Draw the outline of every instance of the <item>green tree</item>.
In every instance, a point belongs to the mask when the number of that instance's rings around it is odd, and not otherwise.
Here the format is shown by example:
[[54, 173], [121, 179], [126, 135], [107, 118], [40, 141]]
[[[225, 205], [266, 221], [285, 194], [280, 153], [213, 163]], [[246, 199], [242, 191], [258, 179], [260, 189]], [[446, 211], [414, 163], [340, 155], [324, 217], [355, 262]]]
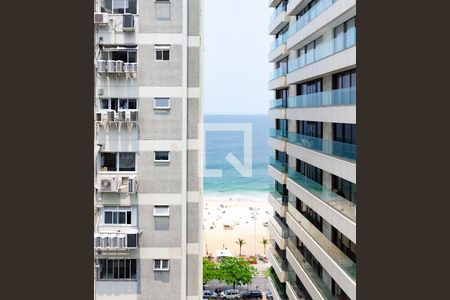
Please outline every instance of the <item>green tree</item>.
[[265, 238], [262, 238], [262, 241], [259, 243], [262, 243], [264, 248], [264, 255], [266, 255], [266, 248], [269, 242], [269, 240]]
[[247, 243], [243, 240], [245, 239], [238, 238], [238, 239], [235, 243], [239, 245], [239, 256], [241, 256], [241, 254], [242, 246], [246, 244]]
[[221, 278], [219, 266], [214, 262], [206, 258], [203, 258], [203, 285], [204, 285], [208, 282], [215, 279], [220, 280]]
[[223, 281], [227, 284], [233, 286], [233, 290], [237, 285], [243, 285], [250, 284], [255, 276], [257, 275], [257, 269], [251, 265], [248, 261], [240, 257], [222, 257], [219, 265], [221, 281]]

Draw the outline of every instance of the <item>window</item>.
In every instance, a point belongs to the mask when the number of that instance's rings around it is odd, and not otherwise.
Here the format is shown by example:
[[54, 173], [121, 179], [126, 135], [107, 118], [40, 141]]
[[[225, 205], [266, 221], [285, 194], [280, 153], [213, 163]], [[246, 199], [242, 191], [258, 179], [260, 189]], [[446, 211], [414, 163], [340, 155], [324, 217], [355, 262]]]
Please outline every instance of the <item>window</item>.
[[104, 211], [104, 224], [111, 225], [128, 225], [132, 224], [132, 211], [131, 207], [115, 207], [113, 208], [105, 208]]
[[306, 177], [322, 185], [322, 171], [321, 169], [307, 163], [298, 159], [296, 161], [296, 171], [302, 174]]
[[165, 21], [170, 20], [170, 1], [168, 0], [156, 0], [155, 3], [155, 8], [156, 20], [161, 21]]
[[308, 121], [301, 121], [297, 120], [297, 133], [304, 135], [318, 138], [322, 138], [323, 134], [323, 129], [322, 122]]
[[333, 140], [338, 142], [351, 144], [356, 145], [356, 124], [355, 124], [333, 123]]
[[300, 65], [306, 65], [310, 64], [319, 59], [323, 57], [325, 54], [321, 49], [321, 45], [323, 40], [322, 36], [303, 47], [297, 50], [297, 55], [299, 59], [300, 63]]
[[348, 200], [356, 204], [356, 184], [355, 184], [340, 177], [336, 176], [333, 173], [332, 178], [332, 188], [335, 193]]
[[168, 61], [170, 58], [170, 45], [155, 45], [156, 60], [159, 61]]
[[119, 171], [128, 172], [136, 170], [136, 163], [135, 159], [136, 153], [130, 152], [111, 153], [109, 152], [101, 152], [101, 171]]
[[154, 161], [157, 162], [169, 162], [170, 160], [170, 155], [169, 151], [155, 151], [154, 154]]
[[334, 28], [334, 43], [335, 51], [339, 51], [350, 47], [356, 44], [356, 36], [355, 17], [354, 17]]
[[347, 71], [336, 74], [333, 75], [333, 89], [341, 89], [345, 88], [356, 87], [356, 69], [355, 69]]
[[170, 109], [170, 98], [154, 98], [154, 109]]
[[100, 6], [101, 12], [104, 12], [116, 14], [122, 14], [126, 13], [133, 14], [137, 14], [137, 0], [101, 0], [101, 2]]
[[154, 262], [154, 270], [157, 271], [168, 271], [169, 269], [169, 260], [163, 259], [155, 259]]
[[154, 216], [169, 216], [169, 205], [155, 205], [154, 208]]
[[136, 272], [137, 268], [136, 267], [137, 263], [136, 259], [98, 259], [98, 280], [117, 280], [136, 279]]
[[113, 110], [117, 112], [119, 110], [136, 110], [137, 108], [137, 99], [119, 99], [115, 98], [107, 99], [109, 98], [104, 98], [99, 100], [100, 104], [99, 105], [101, 110]]
[[119, 46], [121, 47], [111, 48], [103, 48], [101, 52], [101, 59], [104, 60], [119, 60], [124, 62], [125, 63], [137, 63], [137, 47], [135, 46], [129, 46], [127, 47], [123, 46]]
[[334, 227], [332, 225], [332, 242], [344, 253], [354, 262], [356, 263], [356, 244], [355, 244], [339, 231]]
[[304, 95], [321, 92], [322, 90], [322, 79], [320, 78], [321, 79], [313, 80], [308, 82], [302, 83], [297, 85], [297, 95]]
[[288, 129], [288, 120], [284, 119], [276, 119], [275, 122], [275, 128], [276, 130], [280, 130], [283, 137], [287, 137]]

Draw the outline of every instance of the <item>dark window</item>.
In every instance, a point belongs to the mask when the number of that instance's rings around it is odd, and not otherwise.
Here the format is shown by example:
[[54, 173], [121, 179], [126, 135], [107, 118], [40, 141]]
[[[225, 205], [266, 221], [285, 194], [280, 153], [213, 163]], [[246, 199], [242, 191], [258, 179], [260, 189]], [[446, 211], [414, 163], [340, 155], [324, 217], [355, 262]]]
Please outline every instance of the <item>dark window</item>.
[[322, 90], [322, 78], [318, 79], [303, 83], [297, 85], [297, 95], [303, 95], [321, 92]]
[[356, 144], [356, 124], [333, 123], [333, 140], [338, 142], [357, 145]]
[[136, 248], [137, 246], [137, 234], [127, 234], [127, 247], [132, 248]]
[[170, 59], [170, 46], [168, 45], [156, 45], [155, 48], [156, 56], [156, 60], [162, 60], [166, 61]]
[[106, 60], [110, 59], [111, 60], [120, 60], [124, 62], [125, 63], [136, 63], [137, 61], [137, 50], [134, 46], [132, 49], [117, 49], [113, 48], [109, 49], [107, 48], [102, 51], [102, 59]]
[[333, 75], [333, 89], [340, 89], [345, 88], [356, 87], [356, 69], [355, 69], [347, 71], [336, 74]]
[[356, 30], [355, 17], [354, 17], [334, 28], [334, 43], [335, 51], [339, 51], [345, 49], [354, 45], [356, 41], [355, 38], [356, 37], [355, 32]]
[[128, 99], [128, 109], [137, 109], [137, 100], [135, 99]]
[[276, 119], [275, 122], [276, 130], [280, 130], [282, 136], [287, 137], [288, 127], [288, 120], [284, 119]]
[[296, 171], [302, 174], [306, 177], [322, 185], [322, 170], [316, 167], [298, 159], [296, 161]]
[[320, 215], [317, 214], [317, 213], [304, 203], [298, 198], [296, 196], [296, 206], [297, 210], [311, 222], [316, 228], [322, 232], [323, 226], [323, 221]]
[[278, 162], [279, 161], [283, 163], [287, 163], [288, 161], [288, 156], [286, 152], [284, 152], [276, 150], [275, 154], [275, 158]]
[[105, 219], [104, 223], [107, 224], [113, 224], [113, 212], [108, 211], [106, 212], [105, 213]]
[[119, 171], [135, 171], [135, 153], [130, 153], [124, 152], [126, 153], [119, 153]]
[[117, 171], [117, 154], [115, 153], [110, 153], [105, 152], [101, 153], [101, 169], [107, 171]]
[[356, 244], [354, 243], [334, 227], [332, 227], [332, 242], [345, 254], [354, 262], [356, 263]]
[[333, 191], [342, 197], [356, 204], [356, 184], [352, 183], [351, 182], [339, 177], [335, 175], [332, 175], [332, 187]]
[[98, 264], [99, 268], [98, 277], [99, 280], [117, 280], [136, 279], [136, 259], [99, 259]]
[[296, 121], [297, 125], [297, 133], [303, 135], [320, 138], [324, 137], [323, 136], [323, 126], [322, 122], [304, 121], [300, 121], [298, 120]]
[[286, 196], [288, 195], [288, 191], [286, 187], [286, 185], [282, 184], [275, 180], [275, 190], [279, 192], [281, 195]]
[[161, 161], [166, 162], [164, 161], [169, 161], [170, 157], [169, 156], [169, 151], [155, 151], [154, 156], [154, 160], [157, 161]]

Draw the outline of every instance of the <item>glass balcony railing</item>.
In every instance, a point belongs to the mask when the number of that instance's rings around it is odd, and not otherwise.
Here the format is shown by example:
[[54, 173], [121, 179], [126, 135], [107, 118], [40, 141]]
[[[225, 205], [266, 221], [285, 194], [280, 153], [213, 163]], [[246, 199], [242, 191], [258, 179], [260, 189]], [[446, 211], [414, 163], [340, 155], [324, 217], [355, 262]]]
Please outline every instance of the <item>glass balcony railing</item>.
[[288, 134], [289, 133], [285, 130], [279, 130], [272, 128], [271, 127], [269, 134], [270, 137], [282, 140], [287, 140]]
[[314, 19], [322, 12], [332, 5], [333, 3], [337, 1], [338, 0], [322, 0], [318, 2], [312, 8], [299, 18], [298, 19], [288, 31], [287, 36], [290, 37], [293, 35], [309, 23]]
[[269, 248], [269, 251], [272, 255], [278, 265], [279, 268], [283, 271], [287, 271], [289, 267], [289, 265], [286, 259], [286, 258], [281, 257], [279, 253], [274, 249], [276, 248]]
[[269, 53], [272, 52], [280, 46], [286, 43], [287, 37], [286, 33], [279, 35], [270, 45]]
[[281, 283], [277, 275], [273, 269], [274, 268], [270, 268], [268, 274], [272, 281], [274, 285], [274, 286], [282, 300], [288, 300], [286, 292], [286, 287], [285, 283]]
[[290, 179], [291, 179], [303, 188], [328, 205], [354, 222], [356, 222], [356, 204], [355, 204], [348, 200], [331, 191], [325, 187], [318, 183], [308, 178], [307, 177], [291, 168], [288, 168], [288, 175]]
[[275, 159], [274, 157], [270, 157], [269, 162], [270, 165], [279, 171], [283, 173], [287, 173], [288, 164]]
[[[352, 105], [356, 105], [356, 87], [348, 87], [350, 88], [345, 88], [303, 95], [296, 96], [288, 98], [287, 103], [287, 107], [290, 108], [314, 107], [325, 106]], [[274, 105], [278, 103], [273, 102]]]
[[287, 205], [288, 201], [288, 196], [284, 196], [279, 192], [275, 190], [274, 190], [270, 192], [269, 192], [272, 197], [278, 202], [282, 205]]
[[287, 106], [288, 100], [286, 99], [275, 99], [270, 101], [270, 109], [275, 109], [286, 108]]
[[270, 80], [272, 80], [278, 78], [287, 74], [287, 67], [283, 67], [285, 66], [275, 69], [270, 75]]
[[286, 11], [286, 4], [283, 2], [275, 9], [270, 18], [270, 22], [271, 26], [272, 24], [280, 14], [284, 11]]
[[269, 221], [277, 232], [283, 239], [288, 237], [288, 228], [278, 217], [274, 216], [274, 217], [269, 218]]
[[343, 158], [351, 160], [356, 160], [356, 145], [328, 140], [323, 139], [290, 132], [288, 132], [288, 141], [301, 147], [324, 153], [324, 154]]
[[325, 236], [322, 232], [318, 229], [304, 216], [299, 212], [295, 210], [293, 212], [291, 209], [291, 215], [295, 220], [308, 234], [323, 250], [339, 267], [344, 272], [354, 281], [356, 282], [356, 264], [347, 256], [335, 245], [329, 240]]
[[[324, 299], [337, 299], [332, 295], [331, 291], [317, 274], [309, 263], [301, 253], [299, 249], [296, 246], [294, 241], [290, 238], [288, 238], [288, 248], [295, 258], [298, 263], [313, 283]], [[288, 281], [293, 288], [297, 286], [294, 274], [288, 272]], [[300, 293], [299, 289], [297, 288]]]
[[288, 72], [292, 72], [327, 57], [351, 47], [356, 44], [356, 31], [355, 27], [354, 27], [346, 32], [340, 36], [332, 39], [326, 42], [320, 44], [312, 51], [295, 59], [288, 62]]

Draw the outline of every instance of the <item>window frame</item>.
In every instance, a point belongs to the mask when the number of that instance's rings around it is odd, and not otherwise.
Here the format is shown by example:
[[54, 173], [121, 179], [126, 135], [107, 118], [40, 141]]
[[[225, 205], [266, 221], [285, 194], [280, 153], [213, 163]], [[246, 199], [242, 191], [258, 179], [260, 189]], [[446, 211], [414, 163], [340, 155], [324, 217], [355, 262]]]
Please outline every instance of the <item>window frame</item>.
[[[154, 205], [153, 214], [153, 216], [158, 217], [166, 217], [170, 216], [170, 205], [157, 204], [159, 205]], [[167, 212], [165, 213], [157, 213], [156, 208], [158, 207], [167, 207]]]
[[[97, 281], [136, 281], [138, 276], [137, 275], [137, 259], [127, 258], [114, 259], [108, 258], [102, 258], [97, 260], [97, 265], [98, 263], [99, 269], [103, 264], [104, 268], [97, 273]], [[123, 273], [121, 273], [120, 266], [120, 261], [124, 261], [125, 265], [123, 266], [128, 266], [128, 270], [124, 267]], [[123, 274], [122, 279], [120, 275], [120, 274]], [[112, 266], [111, 270], [108, 269]], [[134, 268], [134, 274], [132, 271]]]
[[[101, 225], [104, 226], [133, 226], [133, 210], [131, 206], [124, 207], [118, 206], [113, 207], [111, 206], [106, 206], [108, 207], [104, 207], [102, 214], [103, 219], [102, 220]], [[111, 213], [112, 217], [112, 223], [106, 223], [106, 213]], [[119, 217], [119, 213], [124, 213], [125, 215], [125, 223], [119, 223], [120, 218]], [[114, 223], [115, 218], [114, 215], [116, 214], [117, 223]], [[129, 217], [130, 219], [128, 224], [128, 212], [129, 213]]]
[[[166, 271], [170, 271], [170, 260], [168, 259], [154, 259], [153, 266], [153, 271], [160, 271], [164, 272]], [[167, 268], [163, 268], [163, 261], [167, 261]], [[159, 262], [159, 267], [156, 267], [156, 262]]]
[[[103, 0], [99, 0], [101, 1], [98, 1], [98, 12], [104, 13], [108, 13], [110, 15], [114, 16], [114, 15], [118, 16], [126, 14], [139, 15], [139, 2], [140, 1], [136, 0], [136, 11], [135, 13], [125, 12], [125, 11], [122, 13], [115, 13], [113, 4], [114, 2], [115, 1], [111, 0], [111, 12], [103, 11], [102, 10], [102, 4]], [[123, 2], [127, 1], [128, 6], [129, 8], [129, 0], [124, 0], [123, 1]]]
[[[154, 153], [154, 162], [157, 163], [166, 163], [170, 162], [170, 151], [166, 150], [155, 150]], [[167, 160], [157, 160], [156, 157], [157, 153], [161, 153], [159, 152], [167, 152]]]
[[[100, 52], [100, 58], [107, 61], [108, 60], [115, 60], [113, 59], [112, 58], [112, 52], [127, 52], [127, 60], [122, 62], [127, 63], [138, 63], [138, 53], [137, 55], [138, 50], [137, 46], [129, 47], [125, 47], [121, 46], [123, 47], [115, 47], [117, 48], [109, 47], [103, 47]], [[135, 61], [130, 62], [130, 52], [134, 52], [136, 53], [136, 57]], [[106, 60], [103, 56], [104, 53], [107, 53], [107, 57]]]
[[[110, 172], [117, 173], [136, 173], [137, 171], [137, 154], [136, 152], [126, 151], [121, 152], [109, 151], [102, 151], [101, 153], [100, 151], [98, 170], [99, 173], [112, 173]], [[120, 168], [120, 154], [123, 153], [130, 153], [134, 154], [134, 170], [121, 171]], [[102, 157], [103, 153], [108, 153], [117, 155], [116, 156], [116, 170], [109, 171], [107, 170], [102, 170]]]
[[[153, 108], [156, 110], [167, 110], [171, 109], [171, 98], [167, 97], [155, 97], [153, 103]], [[156, 106], [157, 99], [158, 100], [164, 100], [168, 100], [168, 106]]]
[[[138, 111], [139, 106], [138, 101], [139, 103], [138, 98], [112, 98], [101, 97], [98, 101], [98, 111], [100, 112], [104, 112], [111, 111], [113, 110], [117, 112], [122, 111]], [[136, 104], [136, 108], [134, 109], [128, 109], [130, 100], [135, 100]], [[127, 102], [127, 108], [124, 109], [120, 108], [120, 102], [126, 100]], [[102, 108], [102, 101], [106, 101], [104, 100], [108, 101], [108, 108]], [[117, 102], [117, 109], [112, 108], [112, 100], [116, 100]]]
[[[171, 45], [169, 44], [156, 44], [154, 45], [155, 55], [155, 61], [170, 61], [171, 59]], [[164, 51], [168, 51], [168, 59], [164, 59]], [[162, 52], [161, 57], [161, 59], [158, 59], [158, 52], [160, 51]]]

